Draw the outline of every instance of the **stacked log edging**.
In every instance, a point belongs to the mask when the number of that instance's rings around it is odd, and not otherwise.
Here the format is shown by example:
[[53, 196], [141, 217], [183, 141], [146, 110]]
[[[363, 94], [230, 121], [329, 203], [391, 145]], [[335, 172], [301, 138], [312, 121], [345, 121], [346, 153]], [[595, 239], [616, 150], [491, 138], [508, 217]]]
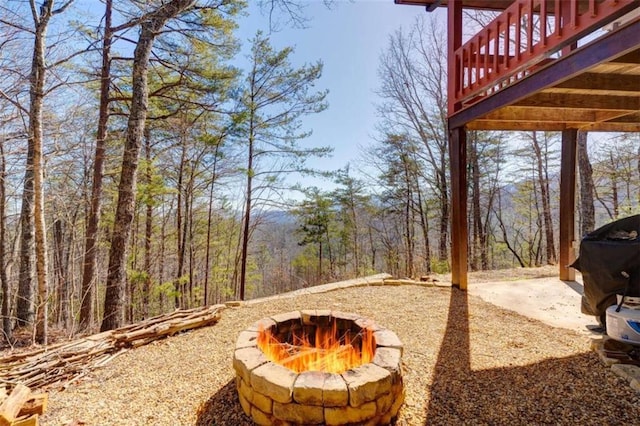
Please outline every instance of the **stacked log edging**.
[[214, 324], [220, 319], [224, 305], [213, 305], [213, 306], [184, 310], [177, 310], [171, 313], [154, 317], [131, 325], [68, 342], [60, 343], [30, 351], [0, 358], [0, 382], [12, 386], [19, 384], [33, 388], [41, 388], [58, 383], [76, 380], [96, 368], [103, 366], [127, 349], [138, 347], [180, 332]]

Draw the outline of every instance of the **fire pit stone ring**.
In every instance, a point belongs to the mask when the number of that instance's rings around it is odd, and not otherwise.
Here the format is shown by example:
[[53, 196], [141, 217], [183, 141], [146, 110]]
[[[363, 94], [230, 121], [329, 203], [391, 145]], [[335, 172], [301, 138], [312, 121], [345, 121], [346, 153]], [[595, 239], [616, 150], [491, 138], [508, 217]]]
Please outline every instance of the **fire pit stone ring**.
[[[235, 348], [233, 363], [239, 400], [243, 410], [257, 425], [286, 425], [309, 424], [341, 425], [389, 425], [396, 417], [404, 399], [401, 365], [402, 344], [395, 333], [355, 314], [326, 310], [301, 310], [275, 315], [258, 321], [238, 335]], [[352, 333], [358, 337], [364, 330], [373, 335], [374, 354], [372, 360], [339, 373], [329, 373], [322, 371], [295, 371], [269, 359], [258, 345], [259, 335], [266, 329], [283, 341], [297, 332], [328, 326], [333, 323], [340, 333]]]

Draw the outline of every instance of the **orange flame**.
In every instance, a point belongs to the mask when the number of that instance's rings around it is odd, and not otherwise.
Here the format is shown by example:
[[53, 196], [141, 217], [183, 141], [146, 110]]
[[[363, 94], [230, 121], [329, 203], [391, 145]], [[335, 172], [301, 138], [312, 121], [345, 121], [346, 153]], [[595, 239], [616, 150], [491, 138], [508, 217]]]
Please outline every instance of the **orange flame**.
[[293, 343], [281, 342], [277, 337], [273, 335], [271, 329], [260, 329], [257, 340], [258, 346], [268, 359], [277, 363], [298, 373], [306, 371], [320, 371], [330, 373], [341, 373], [351, 368], [371, 362], [375, 352], [375, 342], [371, 328], [363, 328], [360, 333], [352, 337], [350, 332], [345, 332], [342, 336], [338, 336], [337, 323], [333, 320], [330, 327], [316, 327], [314, 343], [305, 332], [293, 333]]

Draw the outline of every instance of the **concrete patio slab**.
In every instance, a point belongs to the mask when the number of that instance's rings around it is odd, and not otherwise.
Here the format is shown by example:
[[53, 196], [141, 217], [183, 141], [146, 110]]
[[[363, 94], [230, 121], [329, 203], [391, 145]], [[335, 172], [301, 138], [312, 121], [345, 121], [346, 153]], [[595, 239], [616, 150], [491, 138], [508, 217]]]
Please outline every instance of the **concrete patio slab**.
[[551, 326], [569, 329], [588, 335], [598, 335], [602, 333], [592, 330], [599, 328], [595, 317], [582, 314], [580, 308], [583, 286], [578, 276], [576, 281], [564, 282], [555, 277], [545, 277], [532, 279], [475, 283], [469, 283], [468, 288], [469, 293], [497, 306], [514, 311], [522, 315], [539, 320]]

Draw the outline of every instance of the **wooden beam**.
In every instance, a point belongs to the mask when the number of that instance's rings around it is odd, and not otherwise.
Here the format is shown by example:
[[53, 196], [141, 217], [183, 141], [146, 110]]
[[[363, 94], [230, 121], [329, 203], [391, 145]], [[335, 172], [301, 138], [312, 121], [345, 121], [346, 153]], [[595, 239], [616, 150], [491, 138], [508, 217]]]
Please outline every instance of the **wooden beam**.
[[581, 130], [592, 132], [640, 132], [640, 123], [632, 123], [610, 122], [602, 122], [600, 123], [591, 123], [580, 127], [580, 131]]
[[532, 107], [508, 106], [490, 113], [485, 116], [480, 118], [481, 120], [516, 121], [530, 121], [570, 123], [587, 123], [607, 120], [628, 114], [629, 110], [611, 110], [603, 111], [584, 109], [562, 108], [546, 108]]
[[591, 90], [595, 89], [602, 90], [609, 92], [637, 92], [640, 87], [640, 75], [628, 74], [611, 74], [585, 73], [555, 85], [554, 88], [559, 89], [568, 89]]
[[559, 108], [588, 109], [609, 110], [607, 109], [620, 110], [636, 111], [640, 110], [640, 96], [626, 96], [604, 95], [557, 93], [542, 92], [538, 93], [514, 103], [513, 106]]
[[[451, 115], [450, 111], [449, 123], [453, 128], [463, 126], [477, 118], [497, 109], [517, 102], [532, 94], [553, 86], [578, 75], [584, 70], [604, 62], [609, 61], [627, 54], [637, 49], [638, 38], [637, 34], [640, 34], [640, 20], [637, 21], [607, 35], [593, 43], [583, 47], [535, 73], [473, 105]], [[449, 96], [456, 92], [449, 91]]]
[[596, 117], [595, 122], [638, 122], [638, 120], [635, 116], [635, 114], [628, 111], [617, 111], [612, 110], [608, 111], [596, 111]]
[[640, 49], [639, 49], [624, 55], [613, 60], [611, 62], [618, 64], [640, 64]]
[[467, 216], [467, 167], [466, 154], [467, 146], [465, 129], [461, 127], [449, 130], [450, 175], [451, 179], [451, 255], [452, 285], [463, 290], [467, 290], [467, 259], [468, 239]]
[[607, 120], [609, 122], [614, 123], [633, 123], [637, 124], [640, 123], [640, 110], [635, 112], [616, 117], [615, 119], [611, 119]]
[[468, 130], [519, 131], [562, 131], [568, 128], [577, 128], [581, 130], [592, 132], [640, 132], [640, 122], [632, 123], [617, 121], [589, 123], [573, 123], [569, 124], [565, 123], [551, 122], [522, 121], [518, 122], [514, 121], [482, 120], [475, 120], [466, 126]]
[[562, 132], [561, 163], [560, 179], [559, 224], [559, 271], [560, 279], [564, 281], [575, 281], [575, 270], [569, 266], [575, 259], [574, 245], [575, 235], [575, 195], [576, 173], [577, 129], [567, 129]]
[[[550, 122], [532, 121], [530, 120], [524, 121], [486, 120], [482, 119], [473, 121], [466, 126], [468, 130], [491, 130], [514, 131], [561, 131], [567, 129], [568, 125], [566, 123], [556, 122]], [[582, 127], [591, 124], [586, 122], [584, 123], [574, 123], [573, 127]]]

